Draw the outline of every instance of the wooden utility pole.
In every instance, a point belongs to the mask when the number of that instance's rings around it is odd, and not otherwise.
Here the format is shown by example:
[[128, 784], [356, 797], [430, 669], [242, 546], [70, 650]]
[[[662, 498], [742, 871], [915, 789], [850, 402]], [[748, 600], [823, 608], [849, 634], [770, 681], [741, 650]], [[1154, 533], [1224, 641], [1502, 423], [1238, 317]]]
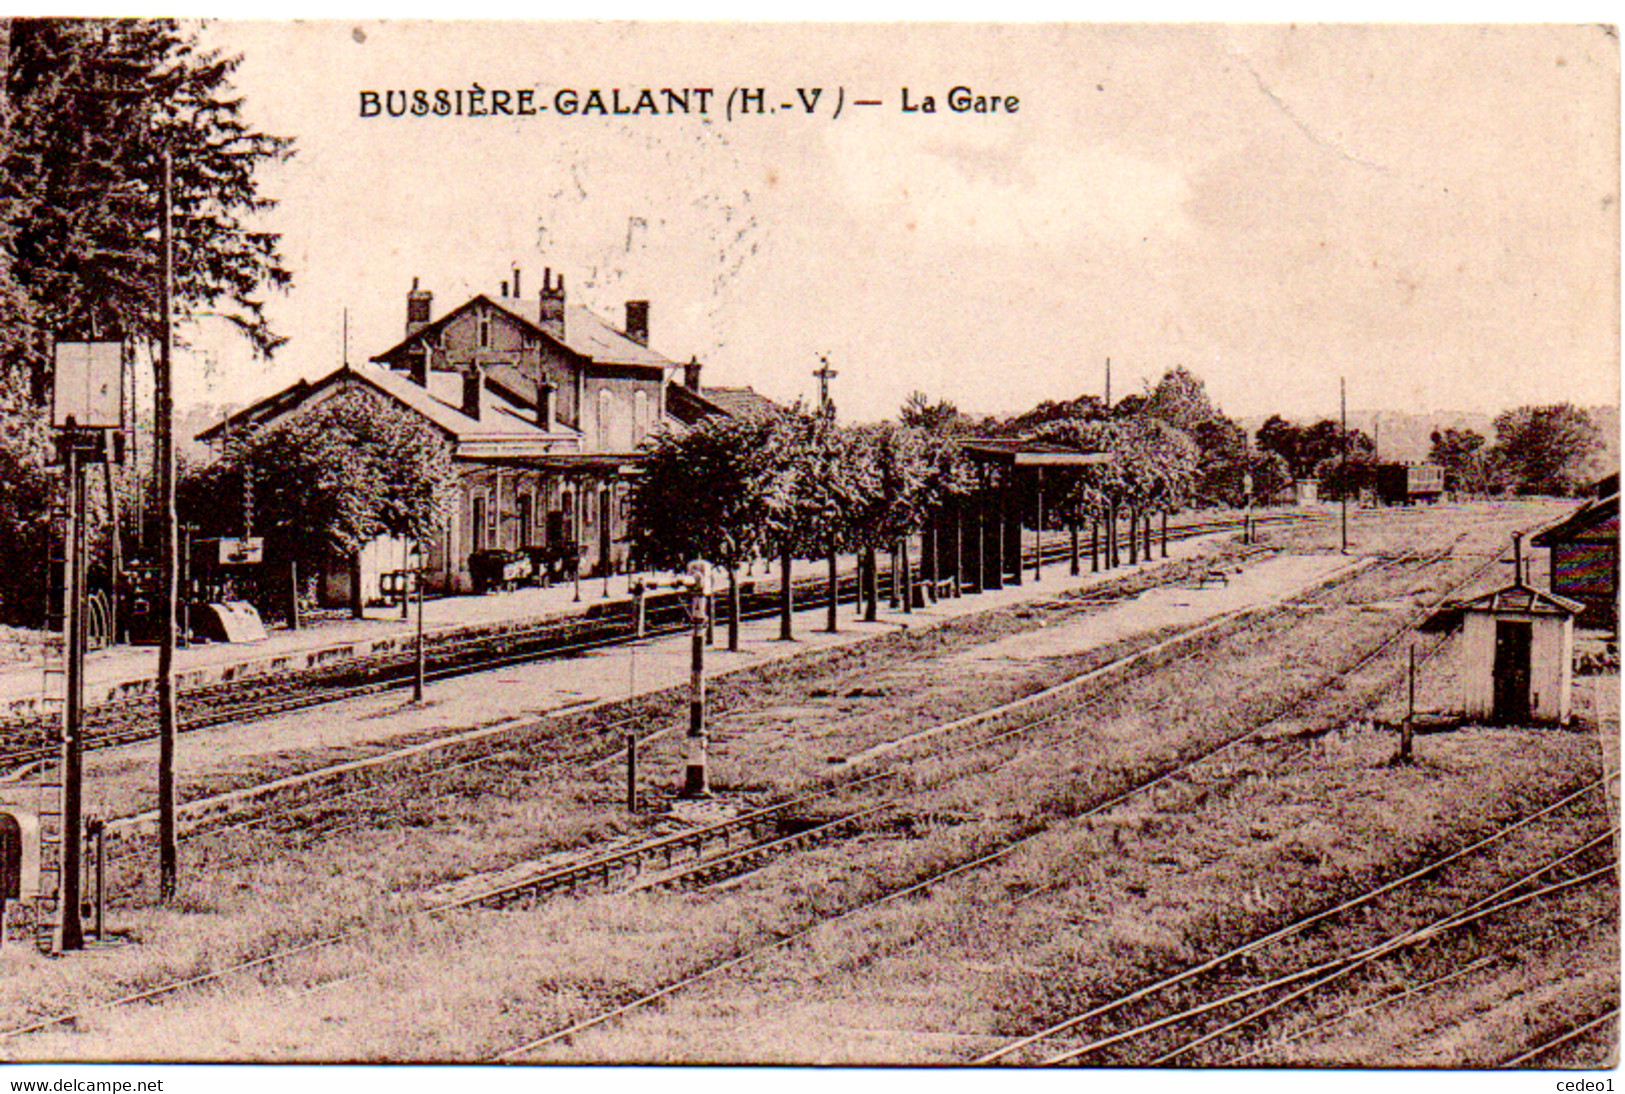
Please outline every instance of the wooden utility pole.
[[159, 850], [159, 901], [168, 903], [176, 894], [178, 866], [175, 788], [176, 706], [174, 664], [178, 625], [178, 519], [175, 488], [176, 470], [173, 425], [174, 412], [172, 379], [173, 269], [172, 203], [173, 169], [171, 152], [166, 147], [161, 156], [161, 195], [160, 240], [161, 261], [159, 354], [155, 370], [155, 422], [161, 512], [160, 583], [164, 614], [160, 635], [157, 681], [159, 716], [158, 805]]
[[1042, 568], [1043, 560], [1042, 556], [1043, 544], [1042, 538], [1045, 520], [1043, 485], [1043, 470], [1040, 466], [1036, 471], [1036, 524], [1035, 543], [1034, 582], [1042, 581]]
[[67, 490], [65, 619], [67, 668], [62, 747], [62, 798], [59, 888], [59, 917], [52, 948], [57, 953], [80, 950], [84, 947], [81, 917], [82, 785], [84, 663], [86, 630], [85, 617], [86, 489], [80, 435], [70, 427], [63, 435], [65, 485]]
[[1346, 407], [1346, 380], [1340, 376], [1340, 435], [1341, 447], [1340, 470], [1341, 534], [1341, 553], [1348, 554], [1348, 493], [1349, 486], [1347, 470], [1348, 445]]
[[414, 647], [414, 665], [413, 702], [419, 704], [423, 703], [425, 682], [424, 615], [424, 572], [420, 545], [417, 568], [409, 572], [415, 586], [416, 606], [416, 621]]

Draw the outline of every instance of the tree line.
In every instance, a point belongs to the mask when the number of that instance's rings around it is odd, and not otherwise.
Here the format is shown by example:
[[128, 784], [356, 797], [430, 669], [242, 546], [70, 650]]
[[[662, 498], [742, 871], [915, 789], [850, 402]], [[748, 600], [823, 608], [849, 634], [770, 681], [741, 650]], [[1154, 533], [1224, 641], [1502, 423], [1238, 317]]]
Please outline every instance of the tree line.
[[[36, 623], [44, 610], [52, 504], [58, 488], [49, 418], [55, 342], [91, 340], [150, 347], [159, 331], [161, 156], [167, 151], [172, 164], [173, 299], [177, 316], [208, 314], [230, 324], [267, 355], [283, 340], [265, 319], [265, 299], [291, 282], [275, 234], [260, 230], [255, 217], [273, 203], [259, 190], [259, 170], [292, 154], [290, 140], [258, 132], [246, 123], [231, 78], [241, 59], [202, 48], [196, 24], [167, 19], [0, 18], [0, 350], [0, 566], [10, 579], [0, 585], [0, 620]], [[121, 530], [150, 505], [138, 470], [107, 467], [91, 494], [90, 522], [104, 580]], [[151, 424], [135, 421], [132, 393], [125, 426], [139, 458], [151, 459]], [[136, 353], [125, 357], [127, 394], [135, 389]]]

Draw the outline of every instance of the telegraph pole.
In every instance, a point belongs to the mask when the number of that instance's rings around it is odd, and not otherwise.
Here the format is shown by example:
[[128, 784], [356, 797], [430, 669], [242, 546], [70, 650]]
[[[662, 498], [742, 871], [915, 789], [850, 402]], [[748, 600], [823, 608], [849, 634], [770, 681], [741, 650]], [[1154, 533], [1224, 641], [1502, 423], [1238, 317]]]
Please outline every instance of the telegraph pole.
[[1341, 553], [1348, 554], [1348, 490], [1349, 486], [1347, 470], [1348, 444], [1346, 406], [1346, 379], [1340, 376], [1340, 433], [1341, 447], [1340, 470], [1341, 534]]
[[166, 148], [161, 154], [160, 277], [160, 327], [159, 354], [155, 370], [155, 422], [160, 500], [162, 510], [159, 570], [163, 612], [157, 676], [159, 718], [158, 800], [159, 826], [159, 901], [168, 903], [176, 894], [178, 851], [176, 838], [175, 795], [176, 700], [174, 678], [174, 663], [178, 625], [178, 519], [175, 489], [176, 472], [173, 427], [172, 352], [173, 264], [172, 201], [173, 169], [171, 152]]
[[416, 620], [414, 653], [413, 704], [423, 703], [425, 676], [424, 624], [424, 571], [421, 544], [419, 544], [418, 564], [411, 573], [416, 597]]
[[80, 434], [71, 425], [63, 435], [67, 495], [65, 620], [67, 633], [67, 673], [64, 712], [60, 870], [60, 909], [53, 949], [58, 953], [84, 949], [81, 915], [82, 790], [83, 707], [85, 636], [85, 553], [86, 493]]

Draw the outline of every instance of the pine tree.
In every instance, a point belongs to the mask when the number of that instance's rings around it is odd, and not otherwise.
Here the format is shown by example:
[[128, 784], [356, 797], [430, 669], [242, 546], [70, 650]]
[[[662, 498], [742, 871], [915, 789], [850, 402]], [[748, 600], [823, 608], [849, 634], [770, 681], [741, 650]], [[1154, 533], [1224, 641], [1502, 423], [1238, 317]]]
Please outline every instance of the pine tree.
[[0, 342], [0, 367], [28, 370], [40, 401], [47, 389], [51, 339], [153, 338], [158, 323], [158, 225], [161, 203], [158, 163], [166, 147], [173, 158], [176, 314], [206, 310], [235, 324], [259, 351], [268, 353], [283, 341], [265, 322], [263, 292], [289, 284], [275, 234], [254, 229], [253, 218], [273, 204], [257, 191], [258, 168], [292, 154], [289, 140], [255, 132], [246, 124], [229, 80], [240, 59], [198, 49], [195, 30], [172, 20], [53, 19], [12, 20], [6, 74], [7, 119], [0, 176], [0, 218], [5, 264], [0, 280], [0, 313], [7, 311], [7, 281], [14, 291], [10, 329]]

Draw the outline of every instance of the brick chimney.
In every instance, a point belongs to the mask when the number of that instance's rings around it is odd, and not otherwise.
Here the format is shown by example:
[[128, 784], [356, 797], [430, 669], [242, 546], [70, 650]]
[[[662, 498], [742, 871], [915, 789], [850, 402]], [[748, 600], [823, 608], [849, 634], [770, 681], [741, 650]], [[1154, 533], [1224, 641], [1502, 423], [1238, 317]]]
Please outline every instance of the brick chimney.
[[520, 269], [517, 265], [513, 267], [512, 288], [512, 295], [515, 300], [522, 300], [521, 277]]
[[645, 300], [632, 300], [625, 303], [625, 332], [628, 338], [642, 346], [647, 347], [649, 342], [649, 302]]
[[544, 283], [540, 293], [539, 326], [561, 339], [565, 337], [565, 291], [564, 278], [561, 273], [556, 285], [552, 281], [550, 268], [544, 268]]
[[691, 361], [684, 366], [684, 379], [683, 384], [687, 389], [697, 392], [701, 391], [701, 373], [702, 365], [697, 361], [697, 357], [691, 357]]
[[414, 276], [411, 289], [407, 296], [406, 335], [410, 336], [430, 323], [432, 293], [419, 288], [419, 279]]
[[478, 363], [471, 363], [462, 375], [462, 413], [472, 419], [479, 420], [481, 416], [481, 397], [484, 384], [483, 370]]

